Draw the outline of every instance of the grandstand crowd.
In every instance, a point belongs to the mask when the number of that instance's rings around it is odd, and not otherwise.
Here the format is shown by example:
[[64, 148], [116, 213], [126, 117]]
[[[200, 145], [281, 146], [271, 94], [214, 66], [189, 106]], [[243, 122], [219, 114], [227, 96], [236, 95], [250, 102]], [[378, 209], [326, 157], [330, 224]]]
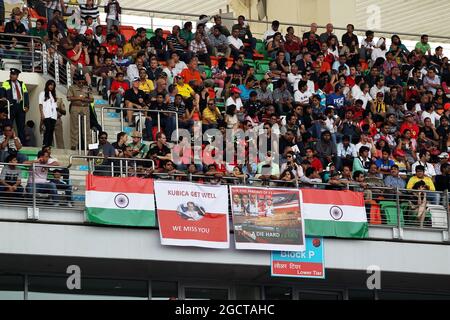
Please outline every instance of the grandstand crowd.
[[[334, 34], [333, 25], [328, 23], [325, 32], [319, 33], [315, 23], [303, 35], [296, 35], [292, 26], [281, 32], [279, 21], [273, 21], [261, 40], [255, 38], [245, 17], [240, 16], [230, 30], [223, 24], [220, 16], [200, 16], [196, 24], [187, 22], [170, 30], [138, 28], [128, 40], [120, 25], [121, 6], [117, 0], [109, 0], [105, 7], [107, 26], [100, 24], [100, 9], [90, 0], [80, 7], [81, 22], [68, 28], [64, 18], [66, 9], [61, 1], [46, 1], [45, 15], [32, 28], [25, 9], [15, 8], [3, 31], [19, 35], [5, 37], [10, 43], [1, 42], [0, 50], [7, 55], [12, 53], [20, 35], [40, 36], [49, 44], [49, 56], [58, 53], [67, 57], [73, 64], [74, 83], [67, 92], [71, 127], [71, 150], [78, 148], [78, 114], [86, 115], [91, 121], [87, 125], [98, 130], [99, 148], [90, 151], [91, 155], [154, 160], [156, 168], [145, 167], [137, 173], [151, 177], [158, 173], [178, 173], [205, 174], [212, 177], [204, 182], [219, 183], [226, 177], [249, 181], [253, 178], [277, 180], [279, 185], [326, 183], [326, 188], [341, 189], [352, 183], [365, 192], [374, 187], [443, 191], [450, 189], [449, 155], [450, 151], [450, 68], [441, 46], [432, 50], [427, 35], [422, 35], [413, 50], [409, 51], [396, 34], [388, 41], [367, 30], [361, 41], [354, 32], [354, 25], [348, 24], [346, 33], [339, 38]], [[273, 161], [274, 155], [269, 152], [263, 157], [246, 160], [245, 165], [232, 162], [175, 163], [173, 153], [181, 157], [194, 152], [191, 145], [179, 148], [173, 134], [176, 129], [176, 116], [179, 127], [191, 131], [200, 126], [204, 133], [207, 129], [256, 131], [260, 135], [279, 135], [279, 162]], [[39, 145], [28, 129], [33, 123], [25, 124], [25, 114], [29, 107], [24, 89], [17, 81], [20, 71], [13, 69], [8, 85], [3, 84], [0, 97], [10, 100], [12, 106], [10, 120], [2, 108], [0, 146], [3, 161], [26, 161], [19, 155], [22, 145]], [[41, 119], [28, 119], [40, 124], [44, 132], [43, 147], [51, 146], [56, 132], [56, 146], [64, 148], [57, 132], [57, 123], [66, 113], [53, 81], [48, 81], [39, 101]], [[117, 141], [110, 145], [107, 134], [97, 123], [91, 107], [96, 91], [124, 117], [128, 126], [136, 129], [129, 138], [126, 132], [117, 133]], [[97, 162], [96, 173], [110, 175], [111, 159]], [[223, 153], [237, 148], [232, 140], [224, 142]], [[38, 155], [41, 163], [48, 163], [48, 154], [45, 150]], [[137, 124], [136, 112], [142, 112], [144, 124]], [[2, 173], [0, 181], [4, 189], [10, 186]], [[18, 132], [14, 133], [12, 122], [16, 123]], [[202, 147], [207, 151], [209, 143], [205, 142]]]

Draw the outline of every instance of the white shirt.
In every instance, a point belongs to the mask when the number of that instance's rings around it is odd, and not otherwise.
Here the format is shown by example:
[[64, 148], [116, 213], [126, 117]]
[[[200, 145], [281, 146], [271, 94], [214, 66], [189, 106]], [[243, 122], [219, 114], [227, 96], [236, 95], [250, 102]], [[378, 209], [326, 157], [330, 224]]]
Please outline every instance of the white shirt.
[[344, 144], [343, 143], [339, 143], [337, 146], [337, 156], [340, 157], [345, 157], [349, 155], [355, 158], [357, 157], [357, 153], [355, 145], [351, 143], [348, 145], [347, 149], [344, 148]]
[[109, 6], [109, 12], [106, 18], [109, 19], [115, 20], [116, 18], [116, 8], [115, 4], [113, 4]]
[[287, 77], [288, 82], [292, 87], [294, 91], [298, 90], [298, 86], [299, 80], [300, 82], [302, 78], [301, 74], [294, 75], [293, 73], [289, 73]]
[[419, 165], [421, 165], [425, 167], [425, 176], [427, 176], [431, 178], [435, 176], [436, 176], [436, 174], [434, 166], [430, 163], [422, 163], [420, 160], [411, 165], [411, 170], [414, 175], [416, 172], [416, 167]]
[[296, 90], [294, 94], [294, 98], [295, 102], [297, 102], [303, 104], [307, 104], [309, 101], [309, 99], [312, 95], [313, 94], [309, 91], [308, 90], [303, 93], [299, 90]]
[[367, 106], [368, 102], [373, 101], [373, 100], [371, 96], [368, 91], [365, 95], [360, 89], [361, 93], [359, 96], [355, 97], [354, 96], [355, 100], [357, 100], [359, 99], [363, 101], [363, 104], [362, 108], [365, 110]]
[[381, 58], [385, 59], [386, 54], [387, 50], [382, 50], [379, 48], [374, 48], [371, 55], [371, 59], [374, 63], [376, 60], [376, 59], [381, 57]]
[[54, 99], [53, 95], [49, 92], [49, 99], [45, 101], [45, 93], [44, 91], [39, 94], [39, 105], [43, 105], [43, 111], [44, 117], [45, 119], [50, 118], [56, 120], [57, 120], [57, 103]]
[[139, 72], [138, 68], [136, 64], [132, 64], [127, 67], [127, 76], [128, 80], [132, 83], [134, 78], [139, 78]]
[[233, 45], [235, 48], [239, 49], [243, 47], [244, 45], [241, 39], [239, 38], [235, 38], [232, 36], [227, 37], [229, 45]]
[[267, 38], [274, 35], [277, 31], [274, 31], [272, 28], [268, 30], [264, 33], [263, 38], [266, 43], [267, 43], [273, 40], [273, 38], [272, 38], [268, 40]]
[[441, 116], [439, 115], [434, 111], [432, 113], [426, 112], [428, 111], [423, 111], [421, 116], [422, 122], [427, 118], [430, 118], [432, 122], [436, 127], [437, 125], [437, 121], [440, 120]]
[[311, 94], [312, 95], [316, 94], [315, 93], [315, 86], [313, 81], [309, 80], [307, 82], [307, 92], [308, 90]]
[[23, 100], [23, 95], [22, 88], [18, 81], [13, 82], [12, 80], [11, 82], [11, 88], [13, 99], [14, 100], [18, 101], [18, 99], [16, 89], [17, 91], [16, 86], [18, 87], [21, 94], [20, 102], [21, 101]]
[[373, 39], [371, 42], [367, 42], [365, 38], [364, 40], [362, 40], [361, 44], [361, 48], [372, 49], [375, 47], [375, 43]]
[[385, 96], [387, 95], [385, 94], [390, 92], [390, 89], [388, 87], [384, 86], [382, 88], [378, 88], [375, 84], [370, 90], [370, 94], [372, 98], [373, 99], [375, 100], [377, 96], [378, 92], [382, 92]]
[[337, 132], [337, 128], [335, 124], [336, 121], [335, 120], [332, 116], [332, 118], [327, 117], [327, 119], [325, 121], [325, 125], [328, 131], [332, 134]]
[[360, 142], [357, 144], [356, 145], [356, 151], [359, 156], [359, 151], [362, 146], [365, 146], [369, 148], [369, 151], [368, 158], [372, 158], [371, 151], [373, 149], [374, 145], [369, 142], [368, 142], [365, 144], [364, 144]]
[[182, 72], [182, 70], [183, 70], [187, 68], [187, 66], [184, 61], [179, 61], [172, 70], [174, 75], [174, 77]]
[[226, 107], [227, 107], [234, 104], [235, 106], [236, 104], [237, 111], [240, 111], [243, 106], [243, 104], [241, 98], [239, 98], [235, 101], [231, 96], [226, 100]]

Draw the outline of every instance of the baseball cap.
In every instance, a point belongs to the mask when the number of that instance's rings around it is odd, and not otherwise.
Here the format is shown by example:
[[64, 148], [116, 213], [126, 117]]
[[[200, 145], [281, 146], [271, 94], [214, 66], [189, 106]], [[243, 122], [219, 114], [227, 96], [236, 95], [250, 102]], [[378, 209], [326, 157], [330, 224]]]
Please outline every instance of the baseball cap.
[[449, 158], [449, 154], [446, 152], [441, 153], [438, 157], [438, 158], [443, 159], [447, 159]]
[[15, 68], [11, 68], [10, 70], [10, 74], [13, 74], [18, 75], [22, 72], [20, 70]]
[[450, 110], [450, 103], [446, 103], [444, 106], [444, 110], [447, 110], [445, 111]]
[[140, 81], [140, 78], [139, 77], [135, 77], [134, 79], [133, 77], [133, 82]]
[[138, 131], [133, 131], [132, 135], [131, 135], [134, 139], [134, 137], [141, 138], [142, 138], [142, 133]]
[[67, 30], [68, 33], [73, 34], [78, 34], [77, 30], [72, 28], [71, 28]]
[[239, 88], [235, 87], [234, 87], [229, 91], [232, 93], [237, 93], [241, 94], [242, 92]]
[[384, 96], [384, 93], [380, 91], [381, 92], [376, 93], [378, 94], [376, 95], [381, 97]]
[[88, 29], [85, 31], [85, 35], [93, 35], [93, 30], [92, 29]]
[[405, 113], [405, 117], [407, 117], [414, 116], [413, 112], [409, 111]]

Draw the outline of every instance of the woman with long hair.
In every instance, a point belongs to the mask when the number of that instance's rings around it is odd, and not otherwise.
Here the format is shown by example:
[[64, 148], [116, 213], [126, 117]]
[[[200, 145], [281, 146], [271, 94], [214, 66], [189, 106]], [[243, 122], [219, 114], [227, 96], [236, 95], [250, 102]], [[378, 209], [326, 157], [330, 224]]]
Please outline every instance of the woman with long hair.
[[55, 126], [57, 119], [57, 104], [56, 87], [56, 83], [52, 80], [48, 80], [45, 85], [44, 91], [40, 93], [39, 98], [39, 106], [41, 121], [41, 127], [43, 124], [45, 128], [43, 142], [43, 146], [51, 146], [53, 142], [53, 137]]

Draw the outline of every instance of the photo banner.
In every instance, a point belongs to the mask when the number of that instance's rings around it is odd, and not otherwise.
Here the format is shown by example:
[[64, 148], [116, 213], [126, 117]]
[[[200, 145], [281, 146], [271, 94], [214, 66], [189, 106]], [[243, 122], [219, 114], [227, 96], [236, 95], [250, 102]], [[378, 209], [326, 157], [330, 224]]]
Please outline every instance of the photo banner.
[[266, 250], [273, 251], [305, 251], [305, 238], [302, 214], [300, 209], [301, 195], [299, 189], [277, 189], [235, 186], [230, 187], [231, 208], [233, 216], [233, 220], [236, 249]]
[[227, 186], [215, 186], [196, 184], [185, 182], [163, 181], [155, 180], [155, 192], [157, 207], [157, 211], [161, 241], [162, 245], [190, 246], [225, 249], [229, 247], [228, 193]]

